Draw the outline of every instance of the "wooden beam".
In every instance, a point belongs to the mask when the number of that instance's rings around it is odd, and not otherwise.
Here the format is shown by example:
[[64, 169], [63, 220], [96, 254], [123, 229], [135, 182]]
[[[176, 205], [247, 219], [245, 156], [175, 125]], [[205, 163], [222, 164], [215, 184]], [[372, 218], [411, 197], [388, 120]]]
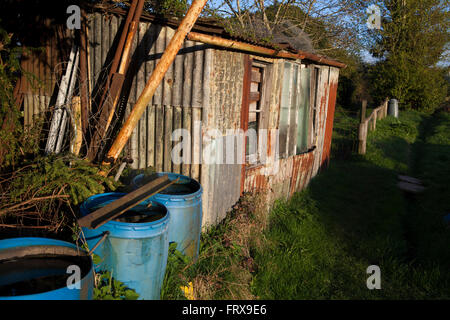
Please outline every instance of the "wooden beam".
[[120, 198], [85, 216], [79, 219], [78, 220], [78, 224], [82, 227], [86, 227], [92, 229], [96, 229], [109, 221], [119, 216], [155, 194], [163, 190], [172, 184], [177, 182], [178, 180], [169, 181], [168, 175], [163, 175], [165, 176], [158, 177], [136, 190]]
[[423, 192], [425, 189], [423, 186], [407, 182], [403, 181], [399, 181], [401, 182], [398, 182], [397, 186], [402, 190], [409, 193], [415, 193], [415, 194]]
[[402, 181], [414, 184], [421, 185], [422, 185], [422, 181], [416, 178], [415, 178], [408, 176], [402, 175], [398, 175], [398, 179], [401, 181]]
[[255, 82], [260, 83], [261, 81], [261, 72], [253, 70], [252, 69], [251, 78], [251, 82]]
[[260, 93], [258, 92], [250, 92], [249, 96], [249, 100], [250, 104], [252, 102], [256, 102], [260, 100]]

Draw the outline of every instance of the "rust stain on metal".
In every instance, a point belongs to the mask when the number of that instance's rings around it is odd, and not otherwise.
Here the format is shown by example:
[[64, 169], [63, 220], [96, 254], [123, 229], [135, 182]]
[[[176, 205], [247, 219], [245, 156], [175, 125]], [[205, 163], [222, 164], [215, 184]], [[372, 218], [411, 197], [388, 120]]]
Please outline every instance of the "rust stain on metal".
[[330, 87], [330, 93], [328, 111], [326, 125], [326, 130], [325, 132], [323, 152], [321, 165], [329, 165], [329, 161], [331, 145], [332, 138], [333, 124], [335, 108], [335, 104], [337, 89], [337, 83], [332, 83]]

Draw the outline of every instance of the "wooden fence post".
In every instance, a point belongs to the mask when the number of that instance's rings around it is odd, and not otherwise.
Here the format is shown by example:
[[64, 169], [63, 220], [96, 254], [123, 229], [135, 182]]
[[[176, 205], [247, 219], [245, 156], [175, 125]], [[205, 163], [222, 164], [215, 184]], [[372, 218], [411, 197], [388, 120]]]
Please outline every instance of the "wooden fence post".
[[363, 123], [365, 120], [366, 116], [367, 100], [363, 100], [362, 102], [360, 118], [360, 123]]
[[360, 118], [360, 122], [358, 130], [358, 154], [366, 154], [366, 146], [367, 136], [368, 130], [376, 130], [376, 124], [377, 120], [381, 120], [387, 116], [388, 101], [389, 99], [387, 98], [382, 105], [373, 110], [368, 118], [365, 117], [367, 105], [367, 101], [365, 100], [362, 101], [361, 111]]
[[366, 152], [366, 146], [367, 134], [367, 130], [368, 126], [367, 125], [368, 123], [366, 122], [362, 122], [364, 123], [360, 123], [359, 127], [358, 138], [359, 142], [358, 147], [358, 154], [365, 154]]
[[360, 123], [358, 133], [358, 138], [359, 142], [358, 147], [358, 153], [361, 154], [365, 154], [366, 150], [367, 129], [367, 124], [368, 124], [365, 118], [367, 105], [367, 100], [363, 100], [362, 103], [360, 117]]
[[378, 117], [378, 111], [376, 108], [373, 112], [373, 116], [372, 114], [373, 120], [372, 119], [373, 123], [373, 130], [377, 129], [376, 128], [376, 124]]

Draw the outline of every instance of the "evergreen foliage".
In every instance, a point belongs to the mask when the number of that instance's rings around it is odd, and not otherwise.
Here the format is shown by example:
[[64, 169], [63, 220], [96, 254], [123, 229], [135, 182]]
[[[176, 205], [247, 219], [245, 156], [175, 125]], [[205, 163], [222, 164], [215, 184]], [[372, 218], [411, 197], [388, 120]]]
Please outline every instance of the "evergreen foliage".
[[376, 40], [371, 51], [373, 55], [381, 60], [370, 69], [373, 95], [380, 101], [387, 96], [398, 99], [401, 106], [407, 109], [429, 110], [440, 106], [447, 94], [447, 84], [443, 76], [443, 71], [435, 66], [443, 58], [445, 47], [450, 39], [450, 35], [448, 31], [450, 26], [449, 13], [444, 1], [436, 0], [411, 0], [405, 1], [386, 0], [381, 1], [388, 12], [388, 16], [382, 23], [382, 30], [374, 31], [373, 35]]

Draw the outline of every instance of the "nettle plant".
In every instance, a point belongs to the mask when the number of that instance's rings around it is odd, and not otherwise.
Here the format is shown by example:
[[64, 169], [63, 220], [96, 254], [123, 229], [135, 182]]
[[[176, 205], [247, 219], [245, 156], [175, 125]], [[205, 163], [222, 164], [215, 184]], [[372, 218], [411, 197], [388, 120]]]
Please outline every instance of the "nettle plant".
[[134, 290], [129, 288], [125, 286], [125, 284], [113, 278], [111, 273], [107, 271], [96, 274], [96, 286], [94, 289], [94, 300], [137, 300], [139, 296]]

